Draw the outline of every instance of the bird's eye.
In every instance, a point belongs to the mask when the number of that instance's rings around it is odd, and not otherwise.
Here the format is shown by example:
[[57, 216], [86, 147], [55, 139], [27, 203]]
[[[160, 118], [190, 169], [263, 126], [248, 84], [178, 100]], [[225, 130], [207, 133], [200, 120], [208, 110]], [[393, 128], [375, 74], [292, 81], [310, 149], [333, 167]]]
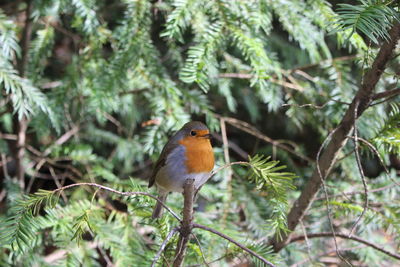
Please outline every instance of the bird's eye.
[[196, 132], [195, 131], [191, 131], [190, 134], [192, 136], [196, 136]]

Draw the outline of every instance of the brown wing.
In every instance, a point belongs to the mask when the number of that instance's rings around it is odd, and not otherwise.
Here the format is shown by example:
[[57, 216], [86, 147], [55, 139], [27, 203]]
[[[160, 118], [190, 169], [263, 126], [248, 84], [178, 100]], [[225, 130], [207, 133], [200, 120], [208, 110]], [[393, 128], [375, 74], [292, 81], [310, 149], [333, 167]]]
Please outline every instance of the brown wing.
[[158, 172], [166, 163], [166, 159], [170, 152], [178, 146], [178, 144], [176, 144], [168, 142], [164, 147], [156, 163], [152, 173], [149, 179], [149, 182], [148, 187], [152, 187], [155, 182], [155, 179]]

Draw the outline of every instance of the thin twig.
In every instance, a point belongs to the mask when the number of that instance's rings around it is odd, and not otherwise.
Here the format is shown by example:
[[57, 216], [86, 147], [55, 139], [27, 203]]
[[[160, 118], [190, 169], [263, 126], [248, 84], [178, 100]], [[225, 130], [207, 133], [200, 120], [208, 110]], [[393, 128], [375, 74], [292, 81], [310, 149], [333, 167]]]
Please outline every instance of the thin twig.
[[223, 117], [224, 121], [228, 123], [234, 127], [239, 129], [252, 135], [264, 141], [273, 145], [294, 155], [308, 162], [312, 162], [314, 161], [310, 158], [297, 152], [282, 142], [277, 140], [275, 140], [263, 134], [256, 128], [246, 122], [234, 118], [228, 117]]
[[114, 267], [115, 265], [113, 264], [111, 259], [110, 258], [101, 246], [96, 247], [102, 256], [107, 265], [105, 266], [108, 267]]
[[196, 239], [196, 243], [197, 243], [200, 250], [201, 254], [204, 264], [205, 265], [208, 267], [210, 267], [210, 265], [208, 264], [204, 255], [204, 251], [203, 250], [200, 242], [196, 235], [193, 233], [190, 234], [194, 237], [195, 241]]
[[[368, 146], [378, 158], [381, 164], [381, 165], [384, 169], [387, 174], [389, 173], [389, 170], [387, 168], [385, 163], [375, 146], [365, 139], [358, 137], [357, 140], [362, 142]], [[352, 137], [350, 138], [355, 138], [353, 137]]]
[[[220, 171], [226, 168], [230, 167], [234, 165], [245, 165], [250, 166], [250, 163], [248, 162], [242, 161], [238, 161], [236, 162], [232, 162], [224, 165], [218, 168], [212, 172], [211, 172], [209, 176], [204, 184], [216, 174]], [[199, 187], [196, 192], [195, 195], [199, 192], [202, 187]]]
[[1, 155], [3, 174], [6, 179], [10, 179], [9, 173], [8, 172], [7, 159], [6, 154], [2, 153], [1, 154]]
[[360, 57], [359, 55], [348, 55], [350, 56], [345, 56], [329, 59], [323, 60], [319, 62], [309, 64], [301, 66], [298, 67], [291, 70], [293, 72], [297, 71], [298, 70], [302, 70], [319, 66], [322, 64], [331, 63], [338, 61], [347, 61], [354, 60]]
[[[349, 196], [354, 195], [360, 194], [364, 194], [366, 192], [362, 191], [353, 191], [351, 192], [345, 192], [340, 194], [334, 195], [330, 195], [329, 198], [333, 198]], [[382, 187], [374, 189], [369, 190], [369, 194], [370, 193], [380, 192], [397, 186], [397, 184], [393, 183], [392, 184]], [[320, 198], [316, 198], [315, 201], [326, 200], [326, 198], [324, 197], [318, 197]]]
[[2, 189], [0, 192], [0, 204], [2, 202], [5, 197], [6, 197], [7, 193], [6, 189]]
[[79, 127], [77, 126], [73, 126], [72, 128], [65, 133], [53, 143], [54, 144], [50, 146], [44, 151], [42, 156], [44, 157], [48, 156], [51, 152], [52, 148], [55, 146], [59, 146], [65, 143], [66, 142], [79, 131]]
[[247, 252], [260, 260], [264, 263], [269, 266], [274, 267], [275, 265], [267, 260], [263, 257], [255, 252], [249, 249], [240, 243], [236, 241], [228, 236], [214, 229], [200, 224], [194, 223], [193, 226], [193, 228], [197, 228], [205, 230], [215, 234], [221, 237], [234, 244], [243, 250]]
[[[225, 224], [228, 213], [229, 203], [231, 202], [232, 196], [232, 177], [233, 173], [231, 167], [228, 167], [227, 170], [226, 181], [227, 191], [226, 189], [227, 195], [227, 200], [224, 205], [222, 220]], [[229, 164], [230, 162], [229, 148], [228, 144], [229, 144], [227, 136], [226, 128], [226, 124], [225, 123], [224, 118], [220, 118], [220, 121], [221, 131], [223, 143], [224, 159], [226, 164]]]
[[178, 230], [178, 227], [175, 227], [170, 231], [161, 245], [157, 253], [153, 259], [151, 266], [152, 267], [156, 266], [156, 264], [161, 255], [169, 241], [175, 234]]
[[170, 208], [157, 197], [146, 192], [124, 192], [120, 191], [101, 185], [94, 183], [75, 183], [77, 184], [73, 184], [69, 185], [56, 189], [53, 191], [54, 193], [68, 189], [73, 187], [82, 186], [90, 186], [99, 188], [110, 192], [124, 196], [129, 196], [140, 195], [149, 197], [157, 201], [169, 212], [179, 221], [181, 222], [181, 220], [179, 216]]
[[334, 240], [335, 248], [337, 256], [343, 260], [348, 263], [349, 262], [345, 259], [343, 257], [340, 253], [338, 247], [335, 230], [333, 224], [333, 220], [331, 214], [331, 209], [330, 205], [329, 198], [326, 186], [325, 181], [326, 176], [323, 176], [321, 172], [320, 161], [320, 156], [322, 151], [326, 144], [337, 130], [337, 128], [334, 129], [334, 130], [330, 132], [320, 147], [317, 154], [316, 162], [316, 166], [317, 170], [322, 186], [326, 202], [327, 214], [329, 225], [331, 230], [332, 236]]
[[[249, 155], [249, 154], [235, 143], [231, 141], [228, 142], [229, 149], [230, 149], [234, 152], [244, 160], [247, 160]], [[221, 135], [216, 133], [212, 133], [212, 137], [222, 143], [223, 143], [222, 137]]]
[[[352, 240], [366, 245], [387, 255], [396, 259], [400, 260], [400, 255], [394, 252], [391, 252], [387, 250], [380, 246], [376, 245], [373, 243], [359, 237], [352, 235], [354, 236], [349, 236], [348, 234], [340, 233], [336, 233], [336, 237], [340, 237], [339, 238]], [[333, 236], [331, 232], [323, 232], [319, 233], [316, 233], [308, 234], [308, 239], [314, 238], [329, 237]], [[298, 235], [300, 236], [295, 236], [290, 239], [289, 243], [297, 242], [303, 240], [304, 240], [305, 236], [303, 235]]]
[[[220, 257], [214, 260], [213, 260], [207, 264], [211, 264], [219, 261], [227, 257], [228, 256], [227, 254], [225, 255]], [[195, 264], [187, 266], [188, 267], [198, 267], [204, 265], [202, 264]]]
[[[57, 187], [57, 188], [61, 188], [62, 186], [59, 181], [56, 173], [55, 172], [54, 168], [53, 167], [49, 167], [50, 172], [53, 179]], [[65, 203], [69, 202], [68, 201], [68, 200], [64, 192], [62, 190], [60, 193]]]
[[365, 214], [368, 207], [369, 200], [368, 195], [368, 189], [363, 169], [361, 163], [360, 157], [358, 149], [358, 132], [356, 122], [358, 110], [358, 106], [359, 102], [357, 100], [355, 105], [354, 112], [354, 127], [353, 125], [354, 131], [354, 145], [355, 149], [354, 150], [357, 164], [364, 190], [364, 196], [365, 198], [362, 212], [353, 225], [348, 236], [351, 237], [357, 225]]
[[[65, 257], [69, 250], [65, 249], [61, 249], [55, 251], [50, 254], [46, 255], [43, 259], [44, 262], [48, 264], [54, 263], [55, 262]], [[99, 245], [98, 242], [91, 242], [87, 243], [87, 248], [92, 249], [93, 249], [100, 246]]]
[[308, 239], [307, 235], [307, 231], [304, 225], [303, 221], [300, 222], [301, 229], [302, 227], [303, 234], [305, 238], [305, 241], [307, 249], [307, 257], [308, 257], [310, 262], [312, 262], [311, 251], [311, 246]]
[[[300, 91], [302, 92], [306, 89], [304, 88], [299, 85], [291, 83], [281, 80], [275, 78], [268, 76], [270, 77], [265, 77], [265, 79], [272, 83], [280, 85], [284, 87]], [[253, 74], [245, 73], [223, 73], [219, 74], [220, 79], [221, 78], [228, 78], [247, 79], [251, 79], [255, 76]]]
[[309, 107], [317, 109], [321, 109], [325, 107], [329, 102], [328, 100], [326, 103], [325, 101], [325, 103], [321, 105], [309, 104], [304, 104], [300, 105], [296, 104], [282, 104], [282, 107], [286, 107], [291, 106], [299, 108]]
[[[312, 261], [321, 257], [325, 255], [329, 255], [330, 254], [335, 253], [335, 250], [331, 250], [331, 251], [324, 252], [313, 257], [311, 259], [309, 258], [308, 257], [303, 260], [298, 262], [291, 265], [289, 266], [292, 267], [298, 267], [305, 266], [304, 264], [310, 261]], [[367, 247], [368, 246], [362, 245], [360, 245], [358, 246], [346, 248], [341, 248], [341, 251], [352, 251], [356, 249], [359, 249]]]

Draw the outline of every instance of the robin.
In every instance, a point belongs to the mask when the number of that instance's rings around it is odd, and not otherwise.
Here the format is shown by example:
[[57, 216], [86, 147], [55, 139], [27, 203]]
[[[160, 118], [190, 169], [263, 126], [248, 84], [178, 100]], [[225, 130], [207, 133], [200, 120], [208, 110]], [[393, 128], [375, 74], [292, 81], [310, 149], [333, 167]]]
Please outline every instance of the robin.
[[[169, 192], [183, 192], [183, 188], [184, 184], [187, 179], [194, 179], [194, 186], [197, 189], [205, 183], [211, 172], [214, 166], [214, 156], [210, 140], [211, 135], [206, 125], [198, 121], [193, 121], [187, 123], [178, 131], [172, 136], [164, 147], [157, 161], [149, 181], [149, 187], [156, 183], [159, 193], [159, 199], [165, 203], [167, 196]], [[163, 206], [158, 201], [152, 214], [152, 218], [161, 218]]]

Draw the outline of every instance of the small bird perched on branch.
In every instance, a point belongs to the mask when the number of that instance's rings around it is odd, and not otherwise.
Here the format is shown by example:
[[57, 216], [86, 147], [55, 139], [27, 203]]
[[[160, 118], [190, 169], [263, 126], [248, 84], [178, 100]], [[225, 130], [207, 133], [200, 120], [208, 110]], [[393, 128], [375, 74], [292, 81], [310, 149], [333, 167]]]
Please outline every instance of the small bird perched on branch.
[[[169, 192], [183, 192], [183, 188], [184, 184], [187, 179], [194, 179], [194, 186], [197, 189], [205, 183], [211, 172], [214, 166], [214, 156], [210, 140], [211, 135], [206, 125], [198, 121], [193, 121], [187, 123], [178, 131], [172, 136], [164, 147], [156, 164], [149, 181], [149, 187], [156, 183], [159, 193], [159, 198], [164, 204]], [[152, 218], [161, 218], [163, 207], [158, 201], [152, 214]]]

